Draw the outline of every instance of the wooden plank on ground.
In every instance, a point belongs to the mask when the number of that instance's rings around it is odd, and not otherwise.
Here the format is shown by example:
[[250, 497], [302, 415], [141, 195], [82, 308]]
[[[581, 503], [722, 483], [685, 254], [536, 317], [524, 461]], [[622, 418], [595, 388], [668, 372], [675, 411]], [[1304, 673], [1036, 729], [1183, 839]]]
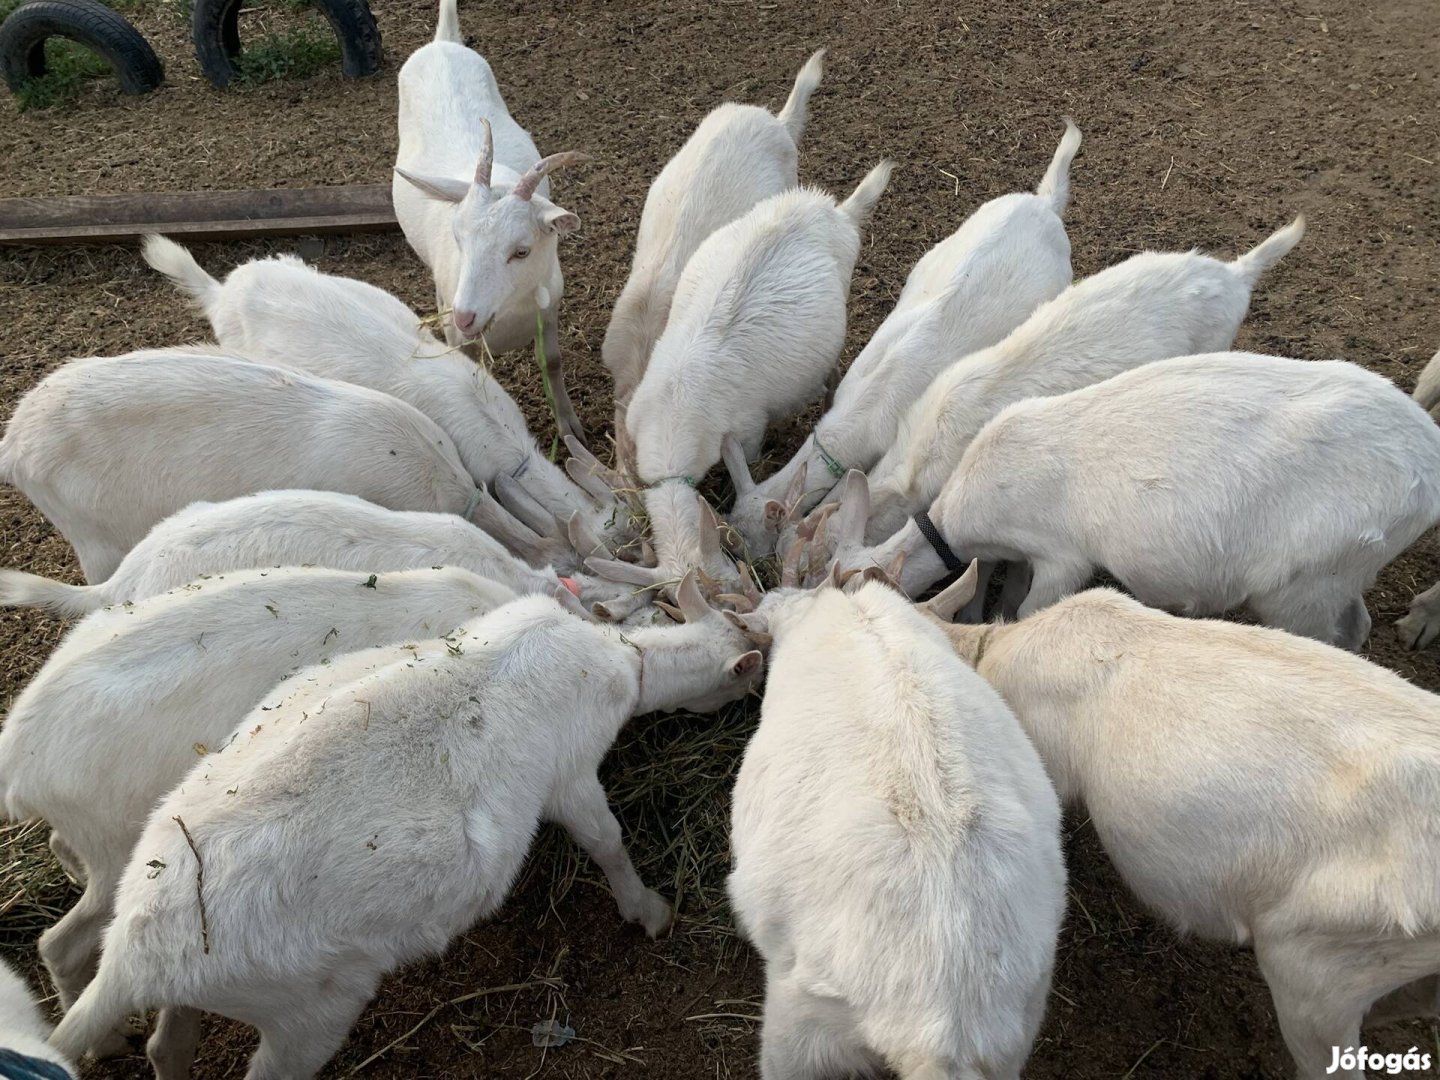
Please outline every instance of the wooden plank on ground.
[[388, 185], [352, 185], [315, 188], [16, 198], [0, 200], [0, 244], [104, 243], [131, 240], [150, 231], [197, 239], [226, 239], [304, 233], [383, 231], [398, 227]]

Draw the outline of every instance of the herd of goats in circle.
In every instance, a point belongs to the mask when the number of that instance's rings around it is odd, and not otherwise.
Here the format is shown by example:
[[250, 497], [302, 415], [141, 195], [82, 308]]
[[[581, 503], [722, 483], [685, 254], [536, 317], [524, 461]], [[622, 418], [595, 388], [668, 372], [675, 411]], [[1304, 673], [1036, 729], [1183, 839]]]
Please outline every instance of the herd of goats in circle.
[[[217, 343], [68, 361], [22, 397], [0, 445], [0, 478], [20, 489], [74, 547], [89, 585], [0, 571], [0, 601], [79, 619], [11, 707], [0, 736], [0, 817], [49, 823], [52, 851], [84, 895], [38, 942], [64, 1014], [52, 1033], [20, 977], [0, 964], [0, 1063], [52, 1078], [128, 1047], [136, 1013], [159, 1009], [147, 1052], [159, 1080], [189, 1077], [206, 1011], [259, 1029], [249, 1080], [305, 1080], [332, 1059], [387, 972], [445, 947], [506, 900], [542, 819], [562, 825], [603, 871], [623, 918], [658, 936], [671, 906], [638, 878], [596, 770], [630, 717], [656, 710], [710, 711], [764, 686], [761, 715], [732, 792], [730, 906], [766, 971], [759, 1073], [783, 1080], [892, 1071], [904, 1080], [1018, 1078], [1045, 1012], [1065, 896], [1061, 802], [1082, 805], [1122, 879], [1174, 929], [1253, 948], [1300, 1078], [1364, 1077], [1361, 1026], [1436, 1014], [1440, 1003], [1440, 699], [1356, 655], [1371, 630], [1363, 595], [1380, 570], [1440, 519], [1440, 355], [1411, 396], [1354, 364], [1228, 352], [1258, 279], [1303, 237], [1301, 218], [1233, 260], [1146, 251], [1074, 284], [1063, 218], [1080, 131], [1068, 126], [1038, 187], [988, 200], [913, 267], [891, 315], [836, 382], [859, 234], [890, 178], [883, 161], [842, 201], [797, 183], [797, 152], [824, 52], [808, 59], [780, 113], [729, 103], [713, 110], [650, 185], [627, 281], [602, 344], [616, 399], [614, 465], [592, 456], [566, 391], [556, 320], [563, 289], [557, 245], [580, 221], [550, 198], [550, 173], [584, 155], [540, 156], [443, 0], [437, 32], [401, 69], [394, 204], [408, 242], [433, 272], [446, 341], [391, 294], [285, 256], [248, 262], [220, 282], [171, 240], [148, 236], [143, 257], [202, 306]], [[557, 466], [469, 342], [486, 354], [536, 345], [544, 389], [572, 458]], [[825, 396], [825, 413], [794, 458], [760, 482], [750, 476], [768, 427]], [[1418, 596], [1399, 630], [1412, 649], [1440, 634], [1440, 585]], [[722, 460], [735, 493], [723, 519], [695, 487]], [[1245, 607], [1262, 626], [1207, 619]], [[1084, 586], [1103, 568], [1127, 591]]]

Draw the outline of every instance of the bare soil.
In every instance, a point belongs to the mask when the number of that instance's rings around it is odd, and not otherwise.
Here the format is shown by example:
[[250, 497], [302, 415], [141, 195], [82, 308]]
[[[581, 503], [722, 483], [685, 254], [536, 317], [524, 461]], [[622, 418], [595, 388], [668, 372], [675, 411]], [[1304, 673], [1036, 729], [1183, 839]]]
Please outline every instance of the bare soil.
[[[1068, 220], [1078, 277], [1146, 248], [1241, 252], [1302, 210], [1311, 222], [1305, 242], [1260, 285], [1237, 347], [1309, 358], [1347, 357], [1409, 386], [1440, 342], [1435, 270], [1440, 264], [1439, 14], [1433, 1], [1043, 0], [1034, 3], [700, 2], [462, 3], [462, 24], [495, 68], [513, 111], [545, 151], [585, 147], [597, 162], [556, 178], [557, 197], [585, 222], [565, 248], [564, 346], [577, 407], [593, 432], [609, 425], [611, 392], [598, 353], [610, 306], [623, 283], [646, 185], [708, 109], [724, 99], [779, 105], [810, 50], [831, 50], [800, 155], [803, 180], [846, 192], [881, 155], [900, 163], [866, 238], [853, 283], [848, 359], [890, 309], [910, 265], [987, 197], [1036, 184], [1070, 114], [1084, 131]], [[754, 1077], [761, 992], [760, 964], [730, 928], [723, 897], [728, 788], [756, 710], [753, 703], [718, 718], [641, 718], [607, 765], [607, 781], [643, 875], [680, 903], [675, 934], [657, 943], [621, 924], [595, 870], [562, 837], [547, 834], [502, 916], [459, 939], [445, 956], [391, 976], [326, 1074], [386, 1077]], [[220, 93], [200, 80], [175, 3], [153, 0], [127, 12], [165, 60], [170, 81], [157, 94], [129, 100], [101, 81], [68, 106], [16, 115], [0, 100], [0, 193], [26, 195], [386, 182], [395, 147], [395, 68], [434, 28], [430, 0], [385, 0], [375, 6], [390, 63], [376, 79], [349, 83], [334, 73]], [[1072, 890], [1047, 1021], [1027, 1077], [1280, 1078], [1291, 1070], [1253, 958], [1231, 948], [1179, 939], [1139, 909], [1106, 863], [1091, 829], [1072, 818], [1067, 846]], [[19, 396], [66, 357], [110, 354], [203, 338], [204, 323], [126, 247], [0, 251], [0, 406], [7, 415]], [[426, 311], [434, 303], [425, 270], [398, 236], [201, 245], [196, 254], [216, 272], [261, 253], [299, 249], [326, 271], [366, 278]], [[38, 978], [33, 938], [73, 897], [31, 831], [10, 830], [0, 872], [0, 949]], [[1440, 651], [1403, 653], [1388, 626], [1440, 571], [1433, 535], [1387, 569], [1368, 598], [1376, 629], [1368, 655], [1423, 686], [1440, 691]], [[15, 490], [0, 490], [0, 561], [79, 581], [70, 548]], [[8, 701], [38, 668], [64, 627], [39, 614], [0, 612], [0, 690]], [[239, 1075], [253, 1033], [216, 1019], [201, 1050], [199, 1077]], [[539, 431], [547, 430], [537, 377], [525, 356], [499, 365]], [[1440, 1045], [1432, 1026], [1415, 1024], [1371, 1037], [1389, 1050]], [[532, 1047], [531, 1025], [556, 1018], [578, 1034], [563, 1048]], [[139, 1055], [93, 1067], [92, 1076], [145, 1077], [148, 1067]], [[809, 417], [775, 433], [775, 460], [793, 449]]]

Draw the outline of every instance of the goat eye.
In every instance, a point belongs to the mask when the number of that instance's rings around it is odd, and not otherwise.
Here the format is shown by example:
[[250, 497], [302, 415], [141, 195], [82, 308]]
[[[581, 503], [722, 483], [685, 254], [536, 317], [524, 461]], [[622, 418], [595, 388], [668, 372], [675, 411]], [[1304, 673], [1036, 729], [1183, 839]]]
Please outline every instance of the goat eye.
[[525, 247], [519, 247], [512, 252], [511, 260], [524, 260], [530, 253], [530, 249]]

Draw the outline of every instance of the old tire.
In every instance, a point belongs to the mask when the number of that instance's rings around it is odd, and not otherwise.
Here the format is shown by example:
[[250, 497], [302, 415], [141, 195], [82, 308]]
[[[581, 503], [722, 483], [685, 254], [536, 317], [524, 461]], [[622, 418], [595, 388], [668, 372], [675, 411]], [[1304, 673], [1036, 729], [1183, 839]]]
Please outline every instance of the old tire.
[[140, 94], [152, 91], [164, 81], [163, 66], [149, 44], [128, 20], [96, 0], [31, 0], [16, 8], [0, 26], [0, 74], [12, 91], [18, 91], [27, 80], [46, 74], [45, 43], [55, 36], [77, 42], [101, 56], [114, 69], [124, 93]]
[[[201, 70], [209, 81], [218, 88], [226, 87], [235, 75], [234, 61], [241, 51], [237, 22], [242, 0], [194, 0], [192, 15], [192, 38]], [[353, 78], [368, 76], [379, 70], [382, 59], [380, 34], [367, 0], [311, 0], [312, 4], [325, 16], [340, 43], [343, 75]]]

